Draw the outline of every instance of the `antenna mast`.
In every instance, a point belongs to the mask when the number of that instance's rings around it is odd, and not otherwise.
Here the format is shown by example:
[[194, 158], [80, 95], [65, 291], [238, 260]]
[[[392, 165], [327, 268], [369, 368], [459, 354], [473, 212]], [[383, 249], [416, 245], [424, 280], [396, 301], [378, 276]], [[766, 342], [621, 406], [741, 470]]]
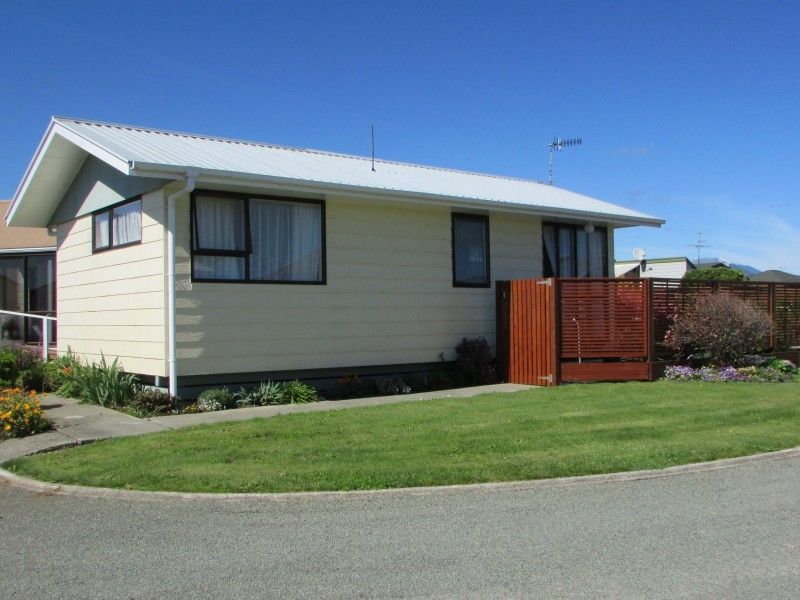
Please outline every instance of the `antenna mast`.
[[372, 171], [375, 172], [375, 137], [374, 124], [371, 124], [371, 142], [372, 164]]
[[548, 146], [549, 151], [548, 162], [548, 184], [552, 186], [553, 178], [552, 174], [553, 152], [556, 151], [560, 151], [568, 147], [577, 146], [582, 144], [582, 139], [580, 138], [563, 139], [556, 137]]
[[698, 234], [697, 241], [693, 244], [688, 245], [697, 249], [697, 266], [699, 267], [700, 260], [701, 256], [701, 249], [710, 247], [710, 245], [706, 243], [709, 240], [702, 239], [702, 232], [698, 230]]

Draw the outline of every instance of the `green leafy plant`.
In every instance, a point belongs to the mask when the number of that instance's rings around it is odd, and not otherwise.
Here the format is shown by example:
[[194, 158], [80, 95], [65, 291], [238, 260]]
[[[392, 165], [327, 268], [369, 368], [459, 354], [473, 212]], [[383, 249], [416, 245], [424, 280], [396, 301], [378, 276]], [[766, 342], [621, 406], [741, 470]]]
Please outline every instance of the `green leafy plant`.
[[101, 353], [101, 360], [99, 364], [86, 365], [75, 371], [76, 384], [78, 388], [80, 401], [86, 402], [106, 407], [123, 407], [129, 405], [139, 389], [139, 385], [134, 375], [125, 373], [119, 365], [116, 357], [110, 365]]
[[463, 377], [464, 381], [467, 385], [485, 385], [496, 381], [496, 375], [489, 345], [485, 337], [477, 338], [463, 338], [456, 347], [456, 367]]
[[65, 354], [55, 358], [46, 363], [44, 369], [44, 378], [43, 385], [44, 391], [54, 391], [62, 396], [72, 398], [80, 398], [80, 389], [78, 383], [77, 372], [84, 367], [82, 362], [69, 348]]
[[199, 394], [196, 404], [198, 412], [212, 412], [232, 408], [235, 404], [235, 399], [233, 394], [226, 388], [214, 388], [205, 390]]
[[294, 404], [315, 402], [318, 398], [316, 389], [299, 381], [295, 380], [283, 384], [282, 399], [284, 404]]
[[241, 389], [234, 396], [235, 403], [237, 407], [265, 406], [283, 404], [283, 384], [276, 382], [269, 381], [267, 382], [261, 382], [257, 388], [250, 390]]
[[700, 299], [686, 314], [677, 316], [672, 327], [665, 336], [664, 345], [676, 352], [680, 358], [685, 359], [699, 354], [707, 358], [708, 363], [721, 366], [730, 365], [736, 366], [745, 364], [747, 357], [761, 349], [765, 344], [771, 329], [771, 322], [768, 315], [739, 298], [723, 292], [718, 292]]

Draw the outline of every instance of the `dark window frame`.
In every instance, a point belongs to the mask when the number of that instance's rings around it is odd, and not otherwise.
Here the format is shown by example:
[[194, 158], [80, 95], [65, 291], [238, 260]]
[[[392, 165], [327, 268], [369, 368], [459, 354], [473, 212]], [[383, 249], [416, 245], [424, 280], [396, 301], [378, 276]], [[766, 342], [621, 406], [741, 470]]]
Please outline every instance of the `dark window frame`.
[[[584, 225], [556, 222], [542, 222], [542, 255], [543, 277], [560, 277], [559, 273], [548, 273], [547, 251], [544, 240], [544, 227], [551, 226], [557, 229], [564, 228], [572, 230], [572, 269], [575, 274], [572, 277], [578, 278], [577, 272], [578, 268], [578, 251], [577, 232], [585, 229]], [[605, 236], [605, 244], [603, 244], [603, 274], [601, 277], [607, 278], [609, 273], [608, 262], [608, 228], [605, 226], [594, 226], [594, 231], [602, 231]], [[560, 256], [556, 258], [556, 270], [560, 263]], [[558, 233], [556, 233], [557, 251], [558, 253]]]
[[[143, 215], [142, 196], [140, 195], [129, 198], [105, 208], [92, 212], [92, 220], [91, 224], [92, 230], [92, 252], [93, 254], [142, 244], [142, 220], [140, 215], [139, 240], [115, 245], [113, 238], [113, 228], [114, 210], [126, 205], [139, 201], [140, 203], [140, 214]], [[97, 247], [96, 232], [96, 222], [97, 216], [108, 212], [108, 238], [109, 242], [107, 246]]]
[[[326, 204], [324, 200], [271, 195], [250, 194], [203, 189], [192, 191], [190, 198], [190, 238], [191, 260], [191, 281], [201, 283], [256, 284], [322, 285], [327, 285], [327, 271]], [[319, 280], [276, 280], [250, 279], [250, 257], [252, 253], [252, 245], [250, 221], [250, 198], [287, 202], [312, 204], [320, 206], [321, 271]], [[197, 238], [196, 197], [205, 195], [221, 198], [228, 198], [244, 202], [245, 250], [217, 250], [205, 248], [195, 249], [195, 242]], [[240, 257], [244, 259], [244, 279], [237, 279], [201, 278], [195, 275], [194, 256]]]
[[[476, 288], [491, 288], [490, 244], [490, 223], [489, 216], [470, 213], [465, 213], [453, 212], [451, 215], [451, 255], [452, 283], [453, 287]], [[485, 281], [479, 283], [458, 281], [456, 274], [456, 220], [463, 220], [480, 222], [484, 225], [485, 239]]]

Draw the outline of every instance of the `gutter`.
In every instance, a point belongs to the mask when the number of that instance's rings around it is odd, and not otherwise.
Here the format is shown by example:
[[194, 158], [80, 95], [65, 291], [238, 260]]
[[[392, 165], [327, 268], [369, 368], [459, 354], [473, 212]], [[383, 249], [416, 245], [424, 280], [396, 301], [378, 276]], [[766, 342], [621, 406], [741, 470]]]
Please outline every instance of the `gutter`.
[[[600, 223], [609, 223], [616, 227], [639, 226], [660, 227], [666, 220], [646, 215], [628, 215], [509, 202], [418, 192], [371, 188], [347, 184], [313, 181], [307, 181], [263, 175], [252, 175], [244, 177], [239, 174], [225, 173], [214, 170], [203, 170], [203, 185], [219, 185], [281, 190], [328, 195], [346, 195], [353, 198], [380, 199], [440, 206], [491, 210], [553, 218], [583, 220], [590, 220]], [[135, 161], [131, 167], [131, 175], [156, 178], [175, 177], [181, 173], [183, 168]]]
[[183, 188], [169, 195], [167, 199], [167, 288], [168, 364], [169, 394], [177, 397], [176, 339], [176, 311], [175, 288], [175, 238], [176, 226], [175, 203], [178, 198], [186, 194], [190, 194], [194, 190], [198, 173], [194, 171], [187, 170], [183, 179], [185, 183]]

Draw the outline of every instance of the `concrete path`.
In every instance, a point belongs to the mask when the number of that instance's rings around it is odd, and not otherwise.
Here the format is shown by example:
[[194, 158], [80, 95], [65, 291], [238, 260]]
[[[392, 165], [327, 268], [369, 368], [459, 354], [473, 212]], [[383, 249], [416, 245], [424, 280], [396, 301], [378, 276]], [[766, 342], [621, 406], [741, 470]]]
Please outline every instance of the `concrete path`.
[[497, 384], [413, 394], [321, 402], [306, 404], [247, 408], [205, 413], [166, 416], [147, 419], [141, 419], [110, 409], [88, 404], [82, 404], [72, 399], [47, 394], [41, 402], [46, 414], [54, 423], [54, 430], [34, 436], [0, 442], [0, 463], [25, 455], [106, 438], [136, 435], [191, 426], [269, 417], [285, 414], [324, 411], [441, 398], [467, 398], [490, 392], [515, 392], [533, 387], [514, 384]]
[[0, 578], [6, 598], [211, 598], [215, 600], [259, 598], [612, 598], [617, 599], [704, 598], [800, 598], [800, 457], [746, 463], [730, 468], [636, 481], [566, 484], [514, 490], [476, 489], [371, 496], [307, 497], [277, 502], [260, 499], [206, 500], [83, 497], [33, 493], [0, 484]]

